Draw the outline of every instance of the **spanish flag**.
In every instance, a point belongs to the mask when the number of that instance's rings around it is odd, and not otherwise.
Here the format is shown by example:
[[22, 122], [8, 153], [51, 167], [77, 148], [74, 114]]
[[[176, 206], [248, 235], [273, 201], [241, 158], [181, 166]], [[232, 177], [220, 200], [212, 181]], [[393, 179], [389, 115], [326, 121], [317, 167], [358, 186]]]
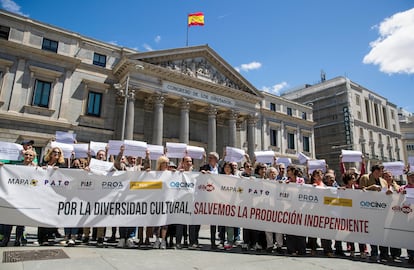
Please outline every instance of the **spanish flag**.
[[201, 12], [197, 12], [188, 15], [188, 27], [193, 26], [203, 26], [204, 24], [204, 14]]

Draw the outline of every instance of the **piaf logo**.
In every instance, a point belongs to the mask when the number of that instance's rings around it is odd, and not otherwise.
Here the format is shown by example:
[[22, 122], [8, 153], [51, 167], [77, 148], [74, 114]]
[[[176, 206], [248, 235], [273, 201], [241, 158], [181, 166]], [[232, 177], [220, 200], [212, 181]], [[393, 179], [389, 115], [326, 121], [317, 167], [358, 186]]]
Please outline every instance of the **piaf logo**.
[[206, 183], [208, 184], [203, 185], [205, 184], [200, 184], [198, 187], [199, 190], [208, 191], [206, 192], [211, 192], [215, 190], [215, 186], [211, 183]]

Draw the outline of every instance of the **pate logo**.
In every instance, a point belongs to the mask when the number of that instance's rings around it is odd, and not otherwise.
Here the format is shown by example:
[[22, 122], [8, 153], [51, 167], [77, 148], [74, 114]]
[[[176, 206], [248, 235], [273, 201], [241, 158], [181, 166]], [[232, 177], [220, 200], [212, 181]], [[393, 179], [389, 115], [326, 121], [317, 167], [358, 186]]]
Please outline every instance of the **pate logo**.
[[208, 184], [203, 185], [205, 184], [200, 184], [198, 187], [198, 189], [204, 191], [211, 192], [215, 190], [215, 186], [211, 183], [206, 183]]
[[371, 201], [360, 201], [360, 207], [366, 209], [379, 210], [383, 210], [387, 208], [387, 204], [383, 202]]
[[8, 180], [8, 184], [11, 185], [15, 185], [32, 186], [37, 186], [39, 181], [35, 179], [30, 179], [32, 180], [20, 178], [9, 178]]
[[284, 200], [291, 201], [291, 196], [289, 192], [277, 192], [276, 195], [277, 200]]
[[268, 196], [270, 195], [270, 191], [266, 190], [259, 189], [255, 189], [249, 188], [248, 191], [248, 193], [253, 195], [260, 196]]
[[299, 193], [298, 196], [298, 200], [300, 201], [314, 203], [318, 203], [319, 201], [318, 197], [315, 195], [303, 194]]
[[195, 185], [194, 183], [182, 181], [171, 181], [168, 186], [173, 189], [183, 190], [187, 190], [194, 189]]
[[352, 199], [339, 198], [335, 197], [324, 197], [324, 204], [326, 205], [335, 206], [348, 207], [352, 207]]
[[392, 207], [392, 210], [396, 212], [400, 212], [404, 214], [409, 214], [413, 211], [410, 206], [411, 205], [407, 205], [399, 206], [397, 205]]
[[79, 182], [78, 183], [78, 189], [82, 189], [93, 190], [94, 188], [94, 181], [90, 180], [83, 180]]
[[122, 182], [120, 181], [103, 181], [101, 185], [102, 187], [102, 189], [122, 189], [124, 187]]
[[156, 180], [158, 181], [131, 181], [130, 184], [130, 190], [143, 190], [158, 189], [162, 189], [162, 185], [163, 183], [164, 182]]
[[221, 186], [221, 191], [232, 192], [241, 193], [243, 192], [243, 188], [242, 187], [228, 186]]
[[44, 180], [44, 184], [45, 186], [56, 187], [68, 187], [70, 183], [70, 181], [66, 180], [56, 180], [50, 179], [52, 180], [46, 179]]

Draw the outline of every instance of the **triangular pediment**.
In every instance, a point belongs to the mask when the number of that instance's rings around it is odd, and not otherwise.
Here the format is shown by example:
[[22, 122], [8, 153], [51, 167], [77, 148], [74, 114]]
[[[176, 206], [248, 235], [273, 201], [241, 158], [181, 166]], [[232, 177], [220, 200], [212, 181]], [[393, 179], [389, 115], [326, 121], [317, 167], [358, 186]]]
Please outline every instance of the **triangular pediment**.
[[203, 46], [189, 47], [139, 53], [134, 54], [127, 57], [131, 60], [137, 60], [164, 68], [169, 71], [178, 73], [207, 82], [221, 86], [230, 88], [236, 91], [242, 91], [249, 94], [260, 97], [263, 95], [230, 65], [219, 56], [216, 52], [206, 45]]

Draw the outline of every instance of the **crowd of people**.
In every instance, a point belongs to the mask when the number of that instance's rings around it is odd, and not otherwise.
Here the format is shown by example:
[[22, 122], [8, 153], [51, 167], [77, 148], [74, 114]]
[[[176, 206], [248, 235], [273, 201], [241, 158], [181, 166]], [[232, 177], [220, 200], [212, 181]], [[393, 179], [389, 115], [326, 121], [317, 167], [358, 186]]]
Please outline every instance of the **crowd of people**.
[[[386, 170], [380, 165], [373, 165], [369, 173], [365, 173], [365, 164], [362, 162], [361, 171], [354, 167], [347, 169], [342, 162], [340, 175], [336, 175], [335, 171], [328, 169], [324, 171], [316, 168], [309, 176], [298, 167], [294, 165], [253, 163], [247, 154], [241, 167], [237, 162], [229, 162], [219, 158], [219, 154], [211, 151], [206, 157], [206, 164], [198, 168], [194, 168], [193, 159], [189, 156], [183, 157], [177, 165], [166, 156], [162, 156], [157, 159], [155, 167], [156, 171], [176, 170], [185, 172], [194, 171], [211, 174], [223, 174], [246, 179], [253, 177], [267, 181], [279, 181], [287, 184], [292, 183], [299, 185], [312, 185], [318, 188], [335, 187], [341, 189], [361, 189], [365, 191], [380, 191], [385, 189], [384, 196], [395, 193], [405, 194], [407, 188], [414, 188], [414, 171], [407, 170], [407, 183], [401, 186], [397, 184], [391, 172]], [[319, 245], [317, 238], [285, 234], [281, 232], [265, 232], [257, 230], [225, 226], [221, 224], [210, 225], [210, 233], [211, 249], [228, 250], [240, 245], [243, 250], [261, 250], [265, 252], [300, 256], [306, 254], [309, 249], [311, 255], [316, 255]], [[200, 225], [172, 224], [156, 227], [112, 227], [111, 236], [105, 241], [115, 243], [118, 248], [149, 247], [164, 249], [169, 248], [183, 249], [181, 248], [196, 249], [200, 248], [199, 239]], [[63, 228], [64, 235], [60, 234], [58, 228], [47, 228], [39, 227], [37, 235], [39, 245], [49, 245], [54, 243], [53, 239], [64, 239], [59, 243], [65, 246], [75, 246], [76, 242], [95, 243], [98, 248], [104, 245], [106, 231], [105, 227], [91, 228]], [[89, 165], [90, 158], [65, 158], [62, 149], [55, 147], [50, 148], [38, 163], [36, 152], [33, 148], [34, 141], [23, 141], [22, 160], [16, 164], [27, 166], [34, 166], [90, 170]], [[151, 170], [151, 161], [149, 152], [142, 158], [124, 155], [124, 146], [121, 146], [119, 155], [107, 157], [106, 149], [99, 150], [93, 158], [104, 161], [109, 159], [114, 165], [114, 170], [131, 171]], [[401, 255], [401, 249], [393, 247], [386, 247], [363, 243], [358, 243], [360, 257], [384, 261], [398, 260]], [[326, 257], [345, 256], [345, 252], [352, 257], [356, 256], [355, 243], [345, 243], [328, 239], [320, 239], [320, 245]], [[13, 225], [9, 224], [0, 224], [0, 231], [1, 238], [0, 246], [7, 246], [10, 242]], [[24, 226], [16, 226], [14, 246], [25, 245]], [[414, 265], [414, 250], [408, 250], [408, 262]]]

